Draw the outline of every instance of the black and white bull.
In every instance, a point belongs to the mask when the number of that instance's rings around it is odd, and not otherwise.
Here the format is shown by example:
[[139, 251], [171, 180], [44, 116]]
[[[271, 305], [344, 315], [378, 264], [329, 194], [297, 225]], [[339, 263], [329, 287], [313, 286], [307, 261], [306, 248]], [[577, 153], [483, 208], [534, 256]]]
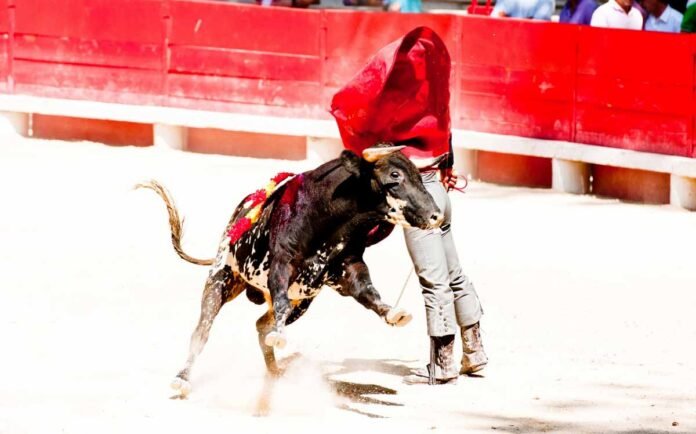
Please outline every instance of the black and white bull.
[[363, 255], [365, 247], [388, 234], [394, 224], [428, 229], [439, 226], [443, 218], [433, 199], [424, 188], [417, 168], [395, 147], [381, 146], [367, 149], [361, 158], [349, 151], [315, 169], [296, 176], [275, 190], [267, 200], [258, 221], [232, 245], [227, 232], [245, 212], [244, 203], [239, 205], [231, 218], [215, 259], [201, 260], [187, 255], [180, 247], [181, 223], [176, 208], [166, 190], [154, 181], [138, 186], [154, 189], [167, 204], [174, 248], [183, 259], [193, 263], [212, 266], [203, 293], [200, 318], [191, 339], [189, 357], [171, 385], [183, 397], [190, 391], [189, 376], [192, 365], [206, 343], [213, 320], [223, 305], [245, 291], [249, 299], [258, 304], [268, 303], [269, 310], [257, 320], [258, 339], [268, 371], [273, 374], [279, 373], [274, 354], [274, 347], [282, 348], [286, 342], [284, 328], [301, 317], [323, 286], [331, 287], [344, 296], [351, 296], [365, 307], [375, 312], [389, 324], [397, 326], [405, 325], [411, 319], [410, 315], [383, 302], [373, 285]]

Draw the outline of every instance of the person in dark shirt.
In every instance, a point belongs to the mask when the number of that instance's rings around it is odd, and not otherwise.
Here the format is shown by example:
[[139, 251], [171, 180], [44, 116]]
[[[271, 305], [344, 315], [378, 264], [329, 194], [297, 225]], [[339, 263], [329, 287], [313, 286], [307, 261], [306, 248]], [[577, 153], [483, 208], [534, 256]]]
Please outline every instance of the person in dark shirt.
[[567, 0], [563, 8], [560, 13], [559, 22], [564, 23], [586, 25], [590, 25], [591, 19], [594, 12], [598, 5], [596, 0]]

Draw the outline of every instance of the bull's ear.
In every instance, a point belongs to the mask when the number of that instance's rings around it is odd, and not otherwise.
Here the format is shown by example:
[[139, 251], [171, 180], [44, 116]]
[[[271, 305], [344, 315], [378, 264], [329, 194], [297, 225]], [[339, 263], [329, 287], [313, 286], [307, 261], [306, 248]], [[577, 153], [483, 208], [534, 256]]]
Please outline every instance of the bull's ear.
[[360, 175], [360, 171], [361, 159], [354, 153], [348, 150], [344, 150], [341, 154], [340, 159], [342, 165], [351, 175], [358, 176]]
[[395, 152], [405, 148], [405, 146], [389, 146], [371, 147], [363, 150], [362, 155], [365, 160], [369, 162], [375, 162], [381, 158]]

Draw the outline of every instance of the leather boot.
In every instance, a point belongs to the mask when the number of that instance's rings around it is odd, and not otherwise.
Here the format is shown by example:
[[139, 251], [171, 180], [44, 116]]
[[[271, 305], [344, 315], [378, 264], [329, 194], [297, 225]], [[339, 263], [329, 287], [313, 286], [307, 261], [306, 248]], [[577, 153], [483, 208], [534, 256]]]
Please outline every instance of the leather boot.
[[480, 326], [478, 322], [475, 324], [461, 328], [461, 332], [463, 345], [463, 355], [460, 373], [464, 375], [472, 374], [483, 369], [488, 362], [488, 359], [484, 351], [480, 334]]
[[430, 337], [431, 348], [430, 353], [430, 363], [424, 368], [420, 368], [413, 371], [411, 375], [404, 377], [404, 382], [408, 384], [428, 384], [432, 385], [439, 384], [455, 384], [458, 376], [453, 360], [454, 340], [454, 335], [448, 335], [439, 337]]

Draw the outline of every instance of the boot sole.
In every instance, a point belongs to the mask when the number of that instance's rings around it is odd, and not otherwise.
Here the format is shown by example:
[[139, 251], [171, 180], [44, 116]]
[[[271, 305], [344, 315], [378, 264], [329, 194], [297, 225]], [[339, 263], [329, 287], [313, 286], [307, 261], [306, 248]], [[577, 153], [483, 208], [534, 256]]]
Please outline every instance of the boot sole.
[[484, 369], [487, 364], [487, 362], [482, 364], [481, 364], [471, 367], [467, 370], [462, 370], [460, 371], [460, 375], [468, 375], [477, 373]]
[[[429, 377], [423, 377], [416, 375], [410, 375], [403, 378], [403, 383], [410, 385], [429, 385]], [[457, 377], [449, 379], [435, 379], [435, 385], [457, 385]]]

